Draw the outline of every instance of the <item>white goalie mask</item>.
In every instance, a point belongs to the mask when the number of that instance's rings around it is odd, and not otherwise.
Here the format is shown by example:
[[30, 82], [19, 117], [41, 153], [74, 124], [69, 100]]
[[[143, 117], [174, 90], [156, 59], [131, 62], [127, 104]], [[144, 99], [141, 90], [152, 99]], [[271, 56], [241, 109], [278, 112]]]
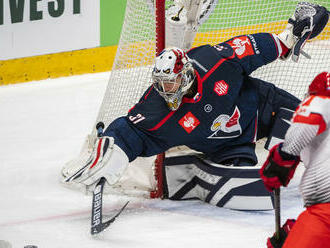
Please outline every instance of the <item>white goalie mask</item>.
[[193, 83], [195, 76], [194, 70], [192, 64], [188, 60], [186, 53], [182, 50], [178, 48], [169, 48], [163, 50], [156, 58], [155, 65], [152, 74], [152, 78], [154, 87], [165, 100], [169, 108], [173, 111], [177, 110], [181, 103], [183, 97], [187, 92]]

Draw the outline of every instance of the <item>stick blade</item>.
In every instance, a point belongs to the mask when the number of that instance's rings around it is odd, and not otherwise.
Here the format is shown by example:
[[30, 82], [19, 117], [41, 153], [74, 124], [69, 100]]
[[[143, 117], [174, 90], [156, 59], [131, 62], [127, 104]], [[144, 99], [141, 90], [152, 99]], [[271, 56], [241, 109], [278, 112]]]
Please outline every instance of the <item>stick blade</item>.
[[101, 233], [103, 231], [110, 226], [123, 211], [126, 207], [128, 205], [129, 201], [127, 201], [121, 209], [113, 216], [107, 221], [103, 223], [104, 222], [101, 222], [97, 225], [91, 227], [91, 234], [94, 235]]
[[107, 221], [103, 223], [99, 223], [101, 224], [97, 226], [91, 228], [91, 234], [94, 235], [99, 233], [103, 231], [113, 223], [116, 219], [123, 211], [126, 207], [128, 205], [129, 201], [127, 201], [124, 206], [120, 209], [118, 213], [117, 213]]

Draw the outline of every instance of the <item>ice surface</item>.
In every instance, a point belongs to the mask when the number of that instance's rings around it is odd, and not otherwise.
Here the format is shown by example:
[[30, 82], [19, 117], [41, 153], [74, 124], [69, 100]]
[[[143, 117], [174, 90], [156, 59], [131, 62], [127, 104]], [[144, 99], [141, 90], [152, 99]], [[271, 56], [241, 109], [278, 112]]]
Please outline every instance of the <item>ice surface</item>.
[[[274, 211], [248, 212], [218, 208], [196, 201], [177, 202], [165, 200], [152, 200], [108, 195], [104, 197], [105, 214], [112, 214], [124, 204], [127, 199], [131, 201], [127, 208], [117, 220], [107, 230], [97, 237], [90, 237], [90, 226], [91, 196], [64, 187], [59, 181], [59, 174], [63, 164], [78, 154], [85, 137], [92, 129], [106, 86], [109, 74], [101, 73], [47, 80], [0, 87], [0, 202], [0, 240], [9, 241], [13, 246], [22, 248], [26, 245], [36, 245], [40, 248], [85, 248], [121, 247], [162, 248], [177, 247], [198, 248], [243, 247], [247, 248], [266, 247], [266, 238], [274, 232]], [[282, 190], [282, 222], [288, 218], [295, 218], [304, 209], [298, 189], [298, 185], [302, 169], [300, 169], [288, 188]]]

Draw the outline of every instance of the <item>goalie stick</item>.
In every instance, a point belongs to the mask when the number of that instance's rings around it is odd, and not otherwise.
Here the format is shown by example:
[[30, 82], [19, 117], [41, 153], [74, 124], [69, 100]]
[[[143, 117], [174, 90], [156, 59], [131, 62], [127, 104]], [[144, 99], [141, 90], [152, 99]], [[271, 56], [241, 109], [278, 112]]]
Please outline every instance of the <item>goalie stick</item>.
[[[127, 201], [121, 209], [112, 217], [107, 221], [106, 222], [102, 222], [103, 217], [102, 212], [102, 208], [103, 204], [102, 200], [103, 196], [103, 189], [106, 182], [106, 180], [103, 176], [96, 185], [93, 192], [92, 208], [91, 223], [91, 234], [94, 235], [99, 233], [106, 229], [108, 227], [109, 227], [122, 212], [126, 207], [128, 205], [129, 201]], [[96, 126], [98, 137], [102, 137], [103, 134], [104, 124], [103, 122], [99, 122]]]
[[107, 221], [106, 222], [102, 222], [103, 217], [102, 212], [102, 208], [103, 188], [106, 181], [107, 180], [103, 177], [102, 177], [95, 187], [93, 194], [92, 212], [91, 223], [91, 234], [94, 235], [99, 233], [106, 229], [106, 228], [110, 226], [110, 224], [114, 222], [116, 218], [120, 215], [127, 205], [128, 205], [129, 201], [125, 203], [123, 207], [112, 217]]

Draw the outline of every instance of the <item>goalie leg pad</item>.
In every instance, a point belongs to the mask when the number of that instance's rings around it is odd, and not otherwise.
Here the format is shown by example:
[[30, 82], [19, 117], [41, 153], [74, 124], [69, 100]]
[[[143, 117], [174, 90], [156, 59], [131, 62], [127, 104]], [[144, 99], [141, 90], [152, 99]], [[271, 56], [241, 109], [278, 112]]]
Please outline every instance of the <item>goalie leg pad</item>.
[[266, 190], [259, 176], [259, 167], [252, 166], [240, 167], [225, 166], [206, 161], [195, 155], [186, 155], [184, 156], [177, 156], [166, 158], [164, 162], [164, 197], [173, 200], [187, 200], [198, 199], [219, 207], [240, 210], [268, 210], [273, 209], [273, 195]]

